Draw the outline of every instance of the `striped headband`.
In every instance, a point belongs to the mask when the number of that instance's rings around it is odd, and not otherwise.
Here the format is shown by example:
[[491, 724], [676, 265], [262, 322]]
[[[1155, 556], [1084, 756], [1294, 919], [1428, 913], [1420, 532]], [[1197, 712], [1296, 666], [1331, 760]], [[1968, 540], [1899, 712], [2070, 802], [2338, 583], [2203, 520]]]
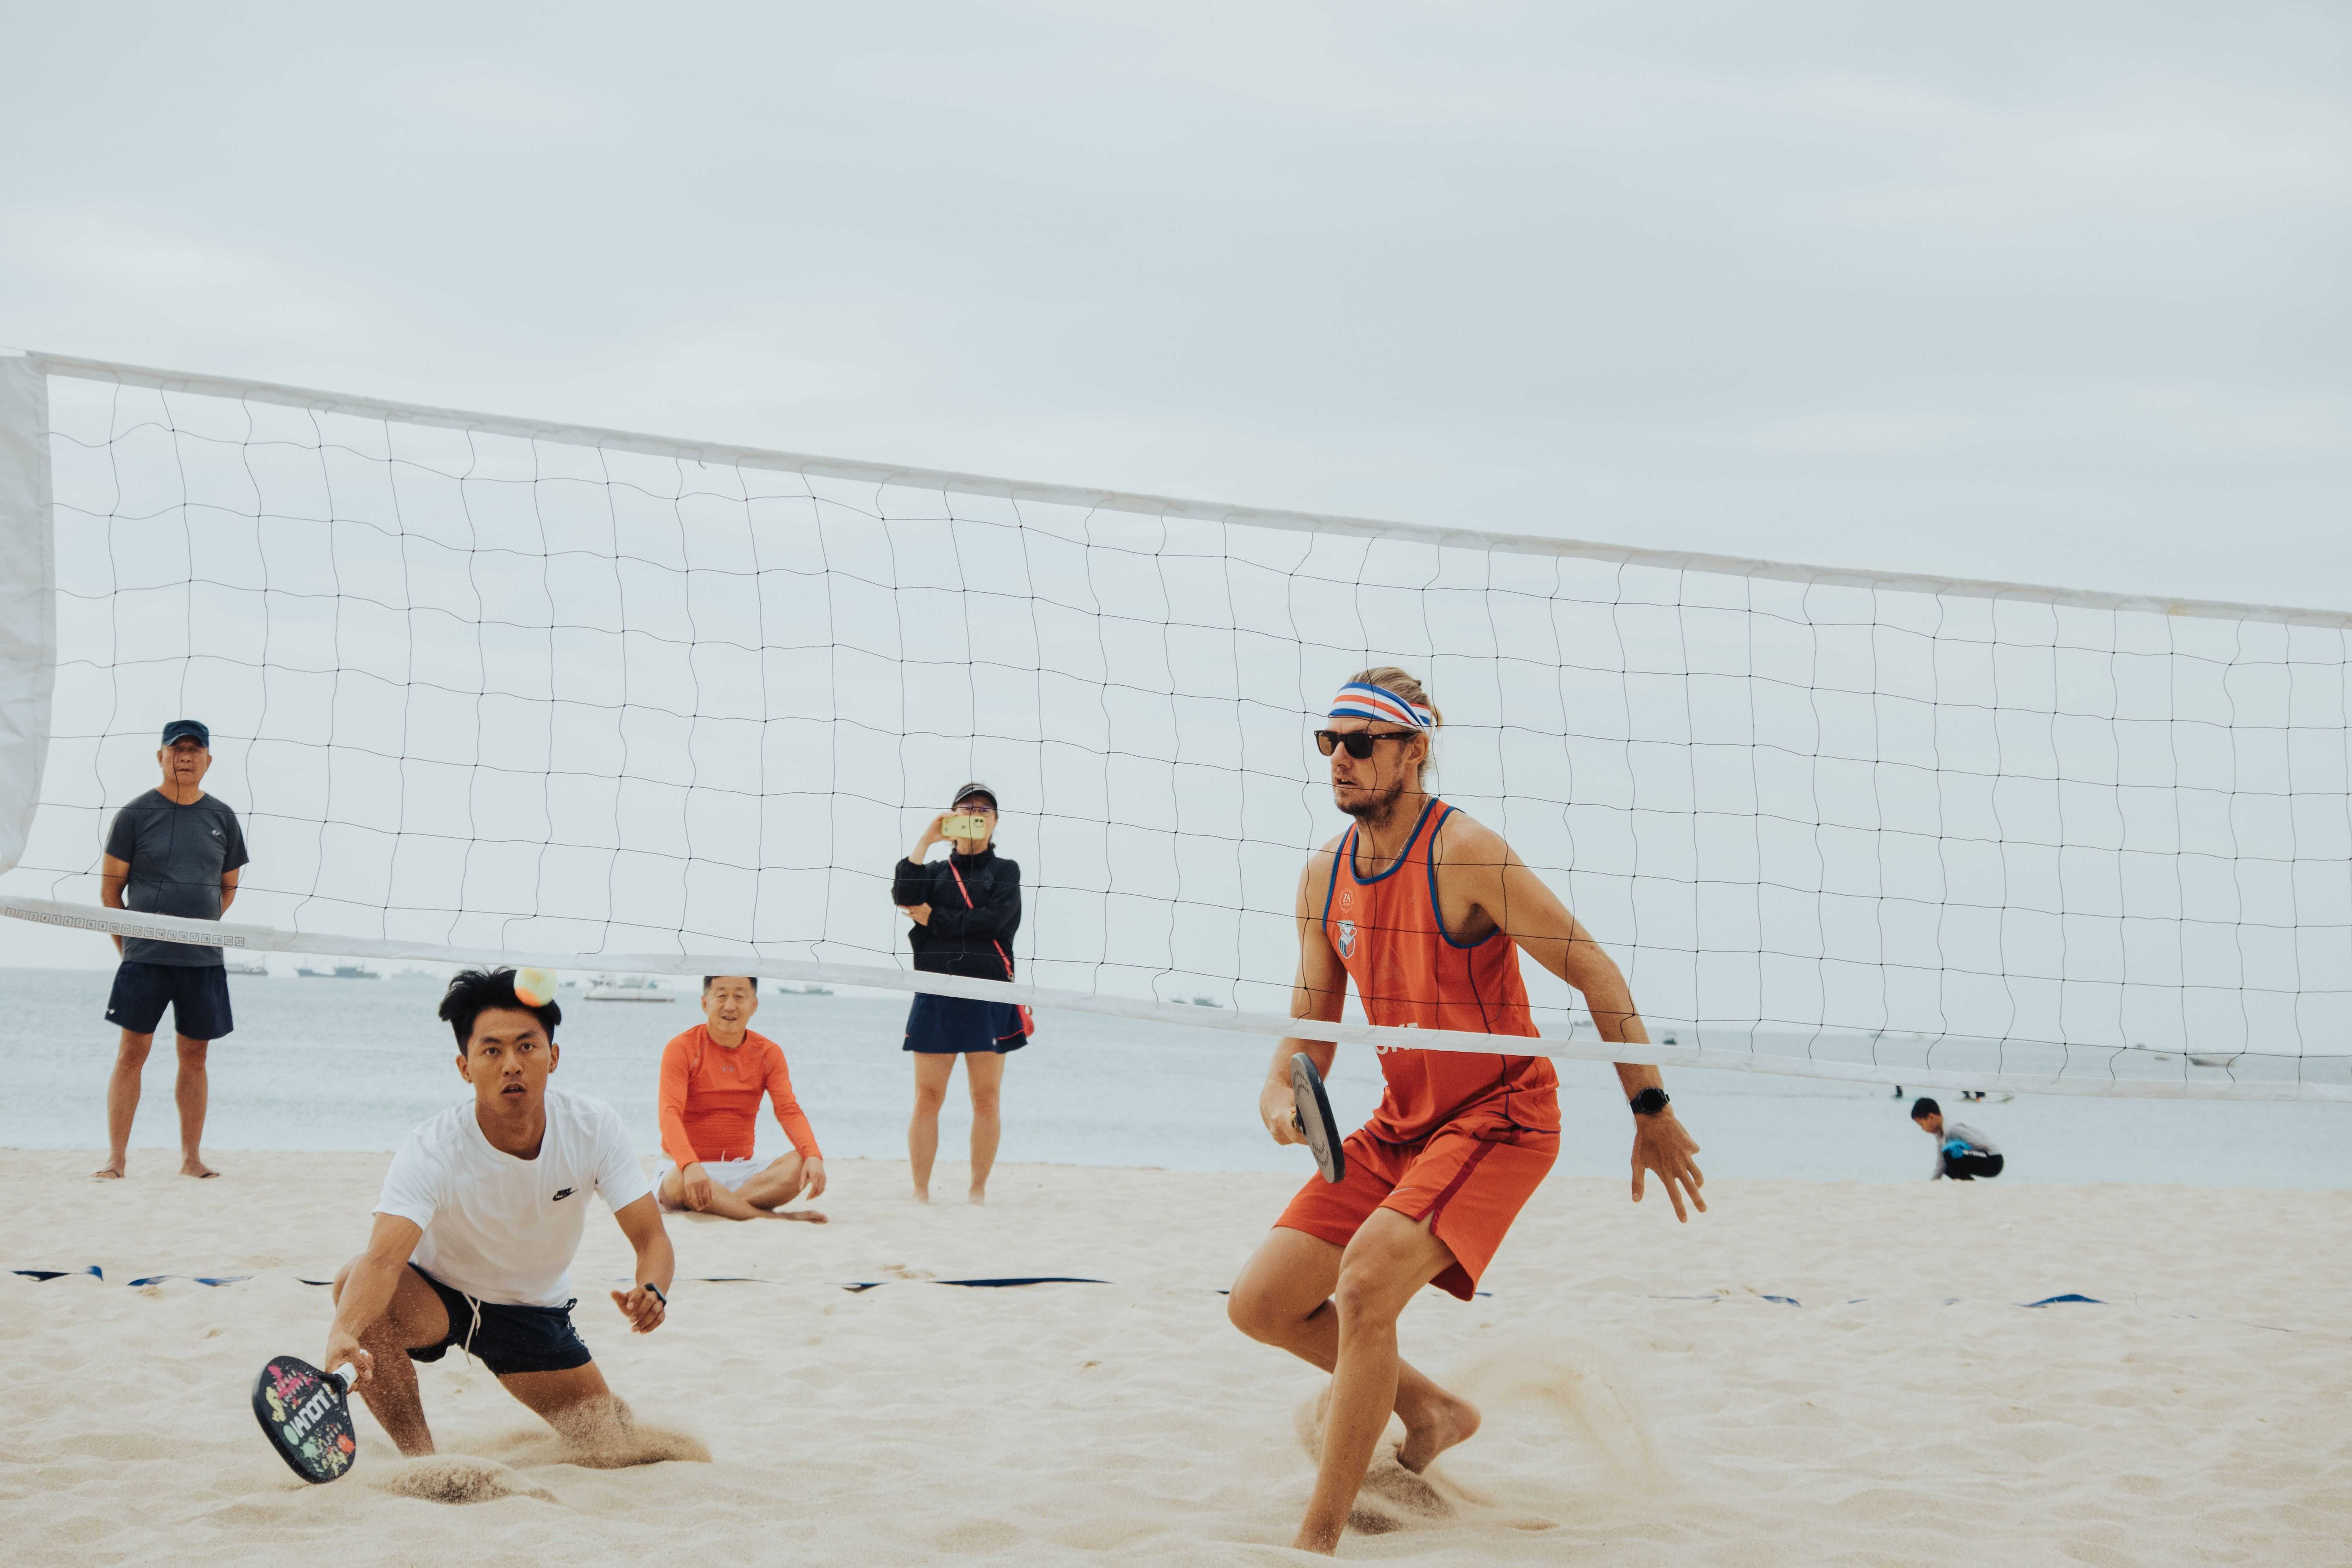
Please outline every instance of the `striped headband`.
[[1398, 724], [1412, 730], [1430, 730], [1433, 725], [1434, 714], [1429, 707], [1408, 700], [1384, 688], [1363, 682], [1350, 682], [1339, 688], [1329, 712], [1330, 717], [1356, 717]]

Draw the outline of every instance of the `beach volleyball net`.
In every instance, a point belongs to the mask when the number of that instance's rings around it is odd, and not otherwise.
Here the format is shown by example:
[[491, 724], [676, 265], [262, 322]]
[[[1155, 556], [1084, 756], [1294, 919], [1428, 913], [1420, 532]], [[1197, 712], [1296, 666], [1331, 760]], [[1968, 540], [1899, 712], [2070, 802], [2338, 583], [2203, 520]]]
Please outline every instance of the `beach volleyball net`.
[[[1311, 736], [1339, 682], [1370, 665], [1413, 671], [1443, 710], [1434, 788], [1508, 838], [1626, 969], [1653, 1045], [1610, 1047], [1566, 985], [1525, 963], [1548, 1052], [1913, 1084], [2112, 1093], [2352, 1099], [2352, 616], [1787, 565], [1558, 540], [1540, 499], [1486, 532], [1320, 517], [753, 450], [37, 355], [0, 362], [0, 913], [278, 952], [677, 974], [719, 972], [1006, 999], [1262, 1033], [1489, 1051], [1521, 1040], [1289, 1020], [1301, 864], [1343, 827]], [[213, 792], [241, 812], [252, 851], [228, 921], [211, 926], [100, 909], [99, 864], [112, 813], [153, 783], [160, 728], [184, 715], [210, 724]], [[1016, 986], [916, 973], [889, 892], [893, 865], [966, 779], [990, 784], [1025, 890]]]

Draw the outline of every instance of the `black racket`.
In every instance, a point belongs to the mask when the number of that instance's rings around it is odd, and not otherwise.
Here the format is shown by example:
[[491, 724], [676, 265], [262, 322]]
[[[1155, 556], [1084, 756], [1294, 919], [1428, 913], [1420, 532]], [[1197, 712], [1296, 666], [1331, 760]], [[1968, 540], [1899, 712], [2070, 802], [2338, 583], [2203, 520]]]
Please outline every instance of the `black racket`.
[[1326, 1182], [1335, 1184], [1344, 1179], [1346, 1165], [1342, 1137], [1335, 1122], [1319, 1073], [1307, 1054], [1301, 1052], [1291, 1057], [1290, 1074], [1294, 1096], [1294, 1124], [1304, 1135]]
[[339, 1479], [350, 1469], [355, 1458], [355, 1439], [348, 1398], [349, 1383], [341, 1374], [326, 1374], [298, 1358], [281, 1355], [268, 1362], [256, 1379], [251, 1400], [255, 1415], [275, 1449], [295, 1473], [308, 1482], [321, 1484]]

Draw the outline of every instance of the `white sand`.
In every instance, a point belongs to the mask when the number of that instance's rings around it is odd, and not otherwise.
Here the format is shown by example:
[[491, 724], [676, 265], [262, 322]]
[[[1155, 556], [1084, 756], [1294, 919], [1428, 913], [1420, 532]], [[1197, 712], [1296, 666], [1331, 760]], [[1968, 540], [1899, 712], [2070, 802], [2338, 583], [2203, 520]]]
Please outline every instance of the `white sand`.
[[[328, 1315], [322, 1279], [363, 1237], [383, 1157], [216, 1154], [228, 1177], [197, 1184], [143, 1151], [126, 1184], [89, 1183], [89, 1156], [0, 1152], [0, 1173], [22, 1206], [5, 1226], [5, 1268], [101, 1265], [108, 1279], [0, 1280], [0, 1533], [12, 1561], [448, 1563], [1269, 1562], [1284, 1558], [1312, 1475], [1297, 1427], [1321, 1379], [1228, 1327], [1219, 1294], [1295, 1184], [1283, 1178], [1033, 1166], [1002, 1170], [991, 1208], [913, 1206], [897, 1164], [841, 1162], [823, 1226], [672, 1221], [684, 1274], [750, 1273], [758, 1283], [682, 1284], [665, 1330], [632, 1338], [600, 1293], [628, 1253], [600, 1211], [576, 1274], [584, 1336], [642, 1420], [702, 1439], [714, 1460], [603, 1471], [570, 1465], [490, 1377], [453, 1359], [423, 1372], [441, 1448], [519, 1493], [464, 1507], [400, 1494], [436, 1478], [400, 1460], [365, 1415], [353, 1476], [325, 1489], [299, 1484], [263, 1444], [246, 1406], [251, 1376], [271, 1352], [318, 1356]], [[1378, 1477], [1341, 1555], [1420, 1563], [2352, 1563], [2352, 1194], [2101, 1187], [1717, 1184], [1713, 1214], [1680, 1230], [1656, 1198], [1636, 1211], [1617, 1184], [1559, 1180], [1539, 1194], [1470, 1306], [1427, 1292], [1404, 1318], [1406, 1354], [1486, 1401], [1487, 1429], [1436, 1465], [1433, 1488]], [[1092, 1274], [1113, 1282], [986, 1291], [908, 1281], [1000, 1274]], [[251, 1272], [248, 1283], [124, 1288], [139, 1273]], [[2073, 1290], [2107, 1302], [2027, 1310], [2013, 1304]]]

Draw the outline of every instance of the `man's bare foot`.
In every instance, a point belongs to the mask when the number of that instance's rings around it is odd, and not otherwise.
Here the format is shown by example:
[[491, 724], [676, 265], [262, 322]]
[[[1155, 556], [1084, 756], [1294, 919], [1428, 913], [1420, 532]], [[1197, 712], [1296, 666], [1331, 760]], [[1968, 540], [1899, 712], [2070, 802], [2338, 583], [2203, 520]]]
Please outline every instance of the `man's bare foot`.
[[984, 1189], [976, 1187], [970, 1190], [968, 1196], [969, 1203], [974, 1206], [984, 1206], [986, 1196]]
[[919, 1204], [927, 1205], [930, 1202], [927, 1189], [917, 1188], [913, 1194], [914, 1201]]
[[93, 1179], [110, 1180], [124, 1180], [125, 1173], [122, 1163], [117, 1162], [108, 1164], [92, 1173]]
[[1407, 1436], [1396, 1452], [1402, 1468], [1419, 1474], [1441, 1453], [1474, 1436], [1481, 1425], [1480, 1412], [1468, 1402], [1449, 1394], [1419, 1419], [1407, 1421]]
[[184, 1158], [180, 1174], [201, 1179], [219, 1177], [220, 1173], [205, 1164], [199, 1156]]
[[782, 1220], [823, 1224], [829, 1223], [827, 1217], [822, 1211], [807, 1210], [779, 1210], [767, 1211], [772, 1217]]

